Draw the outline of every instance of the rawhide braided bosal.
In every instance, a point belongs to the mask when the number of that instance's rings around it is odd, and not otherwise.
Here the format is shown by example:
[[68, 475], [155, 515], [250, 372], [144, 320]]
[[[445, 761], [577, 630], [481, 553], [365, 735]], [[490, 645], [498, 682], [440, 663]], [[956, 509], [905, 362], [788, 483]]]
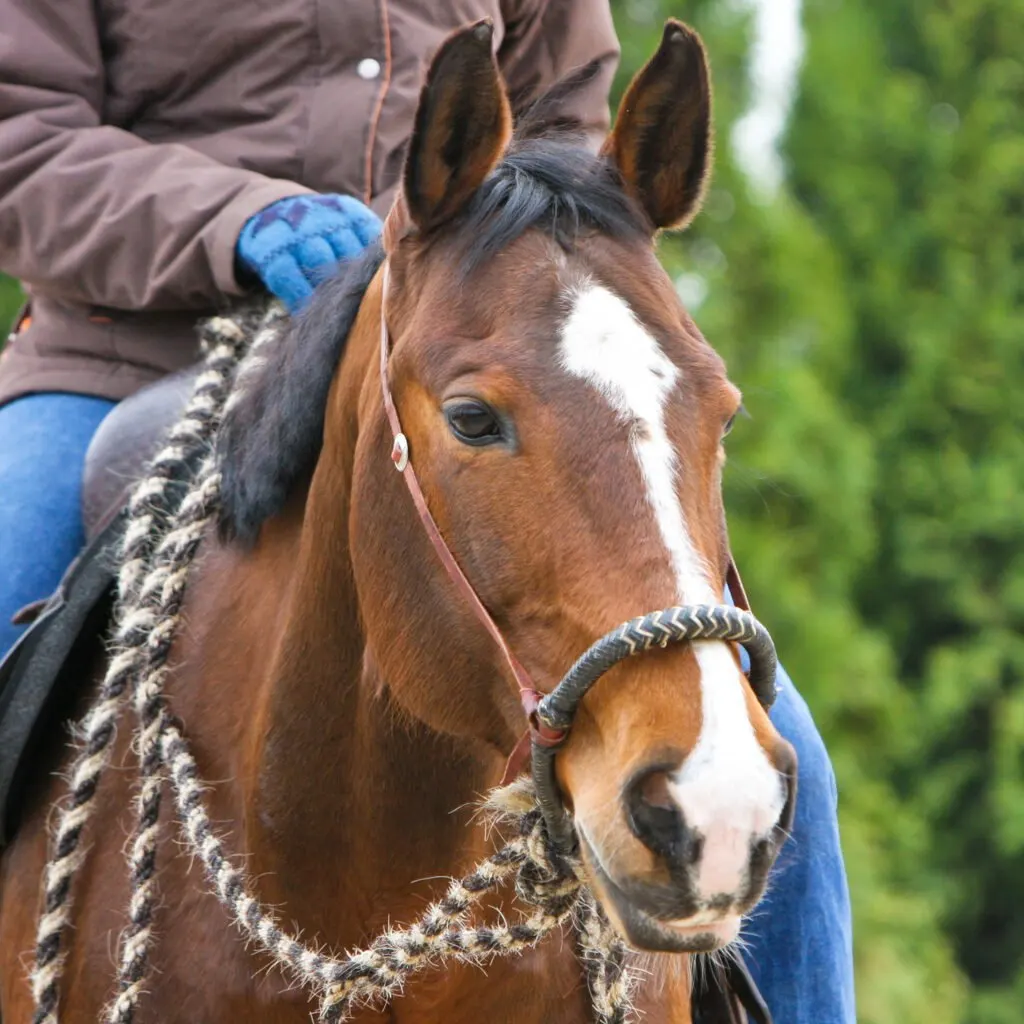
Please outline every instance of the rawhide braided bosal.
[[[534, 743], [534, 774], [493, 792], [488, 807], [493, 823], [512, 839], [438, 899], [410, 928], [388, 930], [364, 950], [344, 956], [332, 955], [284, 930], [277, 915], [257, 900], [250, 880], [212, 828], [197, 766], [182, 728], [169, 713], [164, 692], [166, 661], [177, 629], [190, 568], [202, 539], [219, 511], [221, 475], [213, 454], [218, 424], [264, 360], [261, 349], [277, 340], [286, 316], [277, 304], [207, 321], [202, 330], [205, 361], [190, 402], [127, 504], [110, 663], [95, 702], [82, 723], [80, 749], [70, 772], [70, 796], [59, 812], [50, 861], [47, 865], [32, 981], [36, 1024], [58, 1024], [64, 933], [70, 919], [72, 882], [86, 854], [79, 839], [93, 811], [96, 788], [111, 759], [115, 726], [130, 686], [137, 717], [134, 738], [140, 762], [136, 828], [127, 852], [132, 890], [118, 964], [117, 992], [102, 1016], [109, 1024], [132, 1024], [149, 965], [155, 892], [156, 851], [162, 788], [167, 783], [173, 792], [186, 849], [203, 863], [214, 891], [243, 934], [318, 1000], [322, 1021], [341, 1021], [360, 1005], [381, 1005], [400, 992], [409, 975], [454, 959], [480, 965], [497, 956], [522, 952], [562, 925], [574, 925], [597, 1024], [620, 1024], [627, 1019], [632, 978], [626, 948], [589, 891], [554, 777], [555, 745]], [[755, 693], [768, 706], [774, 693], [774, 648], [764, 628], [750, 615], [729, 607], [668, 608], [625, 624], [591, 646], [536, 711], [547, 732], [565, 734], [585, 693], [612, 664], [654, 646], [690, 640], [732, 640], [749, 648]], [[480, 925], [469, 916], [487, 894], [511, 883], [526, 911], [519, 921]]]
[[[550, 733], [567, 736], [581, 702], [593, 685], [614, 665], [634, 655], [673, 643], [701, 641], [728, 641], [743, 644], [750, 658], [749, 682], [760, 703], [769, 710], [776, 696], [777, 655], [770, 634], [752, 614], [733, 607], [714, 605], [695, 605], [670, 608], [650, 613], [623, 624], [598, 640], [581, 655], [556, 688], [539, 702], [535, 715]], [[537, 799], [553, 841], [564, 851], [572, 850], [576, 840], [575, 829], [558, 792], [554, 762], [560, 743], [541, 742], [535, 729], [532, 745], [532, 772]]]
[[[117, 991], [103, 1017], [112, 1024], [132, 1024], [148, 968], [156, 894], [154, 883], [161, 789], [167, 781], [173, 791], [187, 852], [201, 861], [218, 897], [245, 936], [318, 999], [322, 1021], [342, 1021], [357, 1005], [382, 1003], [399, 992], [411, 973], [454, 959], [480, 964], [497, 956], [521, 952], [564, 924], [574, 925], [597, 1024], [619, 1024], [627, 1019], [631, 978], [626, 948], [585, 886], [580, 860], [561, 853], [550, 841], [528, 778], [497, 792], [490, 806], [493, 821], [512, 839], [458, 882], [410, 928], [389, 930], [366, 949], [346, 956], [333, 956], [285, 931], [276, 914], [259, 902], [243, 869], [230, 857], [210, 821], [201, 780], [185, 734], [168, 712], [164, 691], [165, 663], [178, 623], [189, 570], [201, 540], [219, 510], [220, 473], [211, 453], [221, 417], [262, 357], [259, 350], [278, 336], [284, 313], [276, 307], [210, 320], [203, 328], [205, 363], [185, 412], [131, 496], [127, 511], [110, 663], [96, 699], [81, 725], [81, 746], [70, 773], [70, 796], [59, 812], [44, 887], [32, 981], [36, 1024], [58, 1024], [65, 932], [71, 917], [72, 883], [86, 853], [79, 839], [93, 812], [97, 785], [112, 756], [115, 726], [130, 686], [138, 719], [134, 734], [141, 764], [136, 829], [127, 851], [133, 889], [118, 967]], [[485, 895], [510, 882], [527, 910], [520, 921], [483, 926], [468, 919]], [[191, 473], [191, 481], [176, 510], [173, 485]]]

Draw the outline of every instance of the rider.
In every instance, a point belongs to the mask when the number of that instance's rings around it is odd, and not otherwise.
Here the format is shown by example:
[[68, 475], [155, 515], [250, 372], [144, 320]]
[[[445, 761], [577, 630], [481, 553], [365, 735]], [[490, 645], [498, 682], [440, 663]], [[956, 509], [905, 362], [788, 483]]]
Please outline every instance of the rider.
[[[358, 254], [375, 236], [393, 197], [426, 58], [449, 31], [473, 17], [494, 16], [498, 60], [513, 97], [529, 98], [581, 64], [598, 59], [601, 71], [574, 95], [567, 110], [598, 139], [608, 128], [607, 96], [619, 53], [607, 0], [366, 0], [325, 6], [290, 0], [267, 4], [181, 0], [155, 5], [134, 0], [0, 0], [0, 270], [23, 280], [30, 299], [0, 360], [0, 657], [18, 637], [9, 617], [21, 606], [49, 594], [83, 542], [79, 505], [83, 460], [90, 439], [109, 409], [140, 387], [198, 359], [194, 322], [260, 283], [295, 310], [338, 262]], [[800, 754], [799, 801], [793, 837], [784, 850], [770, 894], [746, 933], [751, 968], [779, 1024], [852, 1024], [854, 1019], [848, 895], [839, 844], [833, 771], [807, 708], [788, 679], [780, 673], [781, 690], [771, 717]]]

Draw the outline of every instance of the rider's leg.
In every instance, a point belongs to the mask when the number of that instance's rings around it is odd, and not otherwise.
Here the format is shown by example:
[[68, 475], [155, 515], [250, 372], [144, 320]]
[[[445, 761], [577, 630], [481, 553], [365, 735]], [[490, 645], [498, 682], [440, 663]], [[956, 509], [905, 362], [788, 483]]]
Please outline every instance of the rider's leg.
[[784, 670], [779, 667], [779, 694], [770, 715], [777, 729], [795, 747], [799, 760], [798, 794], [793, 832], [780, 854], [767, 894], [743, 932], [748, 944], [745, 958], [777, 1024], [855, 1024], [850, 905], [836, 815], [837, 796], [835, 777], [823, 743], [807, 707]]
[[94, 432], [115, 403], [99, 398], [62, 393], [40, 393], [22, 397], [0, 407], [0, 658], [4, 655], [23, 630], [11, 624], [11, 616], [22, 606], [50, 595], [84, 542], [80, 511], [81, 486], [84, 456]]

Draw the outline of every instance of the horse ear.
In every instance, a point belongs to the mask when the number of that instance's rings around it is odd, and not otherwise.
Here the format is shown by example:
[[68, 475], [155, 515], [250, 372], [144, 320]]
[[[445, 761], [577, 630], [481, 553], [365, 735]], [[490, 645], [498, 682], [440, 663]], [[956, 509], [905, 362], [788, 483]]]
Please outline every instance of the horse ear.
[[616, 166], [629, 192], [640, 202], [656, 229], [682, 227], [689, 223], [700, 208], [711, 162], [712, 141], [711, 118], [711, 92], [708, 66], [702, 41], [694, 31], [677, 20], [668, 19], [658, 51], [632, 81], [621, 102], [614, 127], [601, 151]]
[[452, 34], [441, 46], [430, 65], [417, 110], [404, 173], [404, 199], [409, 214], [419, 230], [429, 231], [455, 215], [501, 158], [511, 137], [512, 119], [508, 100], [492, 50], [493, 25], [488, 19]]

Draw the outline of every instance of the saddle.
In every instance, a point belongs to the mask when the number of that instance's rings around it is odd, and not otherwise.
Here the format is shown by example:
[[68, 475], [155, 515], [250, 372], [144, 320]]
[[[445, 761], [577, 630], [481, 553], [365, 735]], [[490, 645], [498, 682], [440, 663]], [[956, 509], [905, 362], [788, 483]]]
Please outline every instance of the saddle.
[[113, 602], [118, 551], [124, 523], [124, 507], [131, 488], [186, 405], [199, 367], [168, 376], [118, 404], [102, 423], [88, 448], [83, 475], [82, 512], [87, 544], [68, 569], [52, 596], [21, 610], [15, 620], [33, 622], [0, 664], [0, 849], [7, 845], [14, 833], [31, 766], [42, 738], [62, 720], [74, 698], [82, 692], [81, 672], [87, 668], [90, 652], [109, 624]]

